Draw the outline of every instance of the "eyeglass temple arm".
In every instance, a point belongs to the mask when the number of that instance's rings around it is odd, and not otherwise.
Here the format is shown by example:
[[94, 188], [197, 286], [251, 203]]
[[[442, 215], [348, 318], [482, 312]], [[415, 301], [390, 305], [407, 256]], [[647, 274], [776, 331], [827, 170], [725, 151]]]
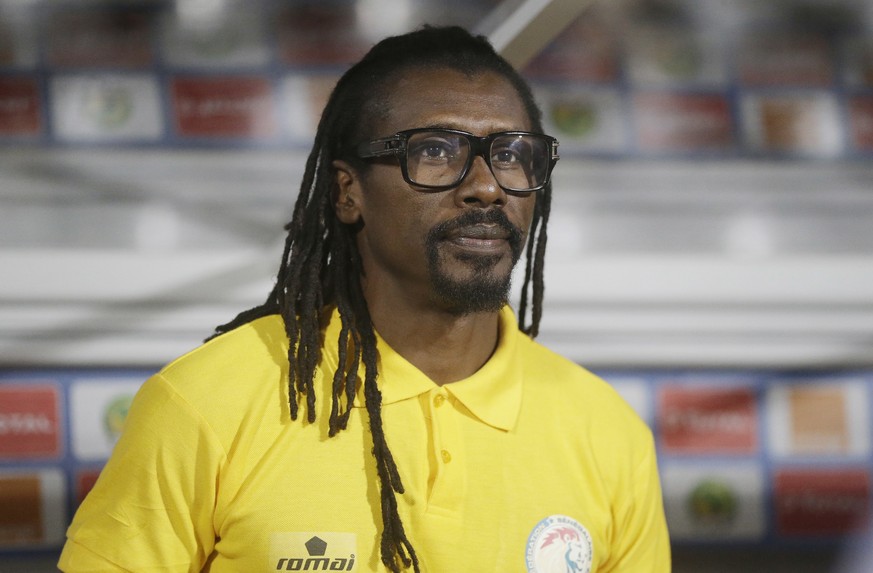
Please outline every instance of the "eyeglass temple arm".
[[397, 152], [403, 149], [403, 141], [400, 136], [396, 135], [391, 137], [362, 143], [356, 149], [359, 158], [370, 158], [397, 154]]

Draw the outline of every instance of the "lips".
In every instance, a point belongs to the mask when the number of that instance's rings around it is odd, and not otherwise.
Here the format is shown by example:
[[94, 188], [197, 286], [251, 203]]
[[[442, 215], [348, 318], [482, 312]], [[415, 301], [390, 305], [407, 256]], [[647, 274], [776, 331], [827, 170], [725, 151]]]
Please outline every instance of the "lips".
[[523, 232], [511, 222], [506, 214], [498, 209], [481, 210], [471, 209], [455, 218], [441, 223], [430, 230], [426, 238], [426, 244], [431, 257], [436, 257], [439, 243], [451, 245], [459, 249], [480, 254], [501, 255], [508, 244], [513, 261], [517, 261], [521, 254], [523, 243]]
[[507, 240], [510, 236], [510, 231], [496, 224], [482, 224], [478, 225], [467, 226], [452, 230], [447, 235], [447, 240], [461, 240], [465, 239], [482, 240]]

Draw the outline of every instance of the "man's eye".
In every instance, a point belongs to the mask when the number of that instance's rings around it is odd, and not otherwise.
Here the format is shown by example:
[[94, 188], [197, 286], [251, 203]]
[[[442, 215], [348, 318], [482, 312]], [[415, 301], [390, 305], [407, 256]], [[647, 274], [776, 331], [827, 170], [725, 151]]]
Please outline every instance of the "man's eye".
[[456, 156], [458, 152], [457, 145], [453, 145], [449, 142], [438, 140], [431, 140], [419, 143], [413, 150], [413, 155], [422, 159], [436, 160], [437, 159], [451, 159]]
[[518, 154], [510, 149], [504, 149], [500, 150], [497, 150], [493, 153], [492, 158], [492, 162], [495, 162], [503, 164], [509, 164], [514, 163], [519, 161]]
[[421, 154], [429, 158], [434, 158], [445, 157], [448, 155], [448, 151], [445, 146], [441, 145], [433, 144], [425, 147], [421, 150]]

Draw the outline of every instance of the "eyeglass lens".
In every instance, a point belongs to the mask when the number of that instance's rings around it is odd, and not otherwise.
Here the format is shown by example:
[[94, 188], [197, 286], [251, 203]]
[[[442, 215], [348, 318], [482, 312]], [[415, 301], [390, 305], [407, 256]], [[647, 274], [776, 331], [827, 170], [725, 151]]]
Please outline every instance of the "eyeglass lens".
[[[472, 145], [470, 139], [462, 134], [438, 131], [413, 133], [407, 140], [407, 168], [409, 179], [415, 184], [426, 186], [451, 186], [460, 182], [471, 162]], [[488, 163], [497, 182], [506, 189], [524, 191], [540, 187], [547, 176], [550, 162], [549, 145], [547, 141], [534, 135], [506, 135], [495, 136], [488, 151]]]

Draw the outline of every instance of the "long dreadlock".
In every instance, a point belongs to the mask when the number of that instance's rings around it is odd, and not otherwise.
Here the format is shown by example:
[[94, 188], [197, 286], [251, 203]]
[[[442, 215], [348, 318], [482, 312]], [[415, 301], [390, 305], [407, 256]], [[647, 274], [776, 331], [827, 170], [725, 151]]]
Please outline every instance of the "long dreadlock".
[[[289, 407], [291, 419], [298, 419], [300, 396], [305, 397], [308, 422], [315, 422], [315, 370], [321, 355], [321, 335], [325, 308], [336, 306], [341, 320], [337, 369], [333, 376], [329, 437], [346, 427], [351, 412], [360, 363], [364, 365], [364, 394], [380, 487], [383, 528], [380, 547], [382, 563], [393, 573], [412, 566], [418, 573], [418, 559], [400, 520], [396, 495], [405, 492], [396, 465], [383, 433], [381, 414], [381, 393], [378, 386], [376, 337], [360, 281], [362, 264], [355, 240], [356, 227], [339, 222], [334, 213], [333, 201], [335, 186], [332, 162], [339, 158], [364, 171], [368, 167], [350, 151], [356, 143], [382, 134], [368, 133], [373, 121], [391, 112], [384, 103], [389, 100], [391, 83], [404, 69], [451, 68], [468, 74], [490, 71], [503, 75], [518, 92], [535, 131], [542, 131], [541, 114], [525, 81], [491, 46], [483, 36], [474, 37], [459, 27], [429, 28], [383, 40], [339, 79], [323, 112], [307, 163], [291, 221], [286, 226], [287, 236], [275, 287], [263, 304], [239, 314], [234, 320], [216, 328], [216, 336], [262, 316], [281, 314], [289, 341]], [[536, 337], [542, 312], [544, 255], [551, 198], [550, 185], [538, 193], [526, 249], [526, 264], [519, 308], [519, 329]], [[529, 303], [532, 311], [530, 325], [525, 325]]]

